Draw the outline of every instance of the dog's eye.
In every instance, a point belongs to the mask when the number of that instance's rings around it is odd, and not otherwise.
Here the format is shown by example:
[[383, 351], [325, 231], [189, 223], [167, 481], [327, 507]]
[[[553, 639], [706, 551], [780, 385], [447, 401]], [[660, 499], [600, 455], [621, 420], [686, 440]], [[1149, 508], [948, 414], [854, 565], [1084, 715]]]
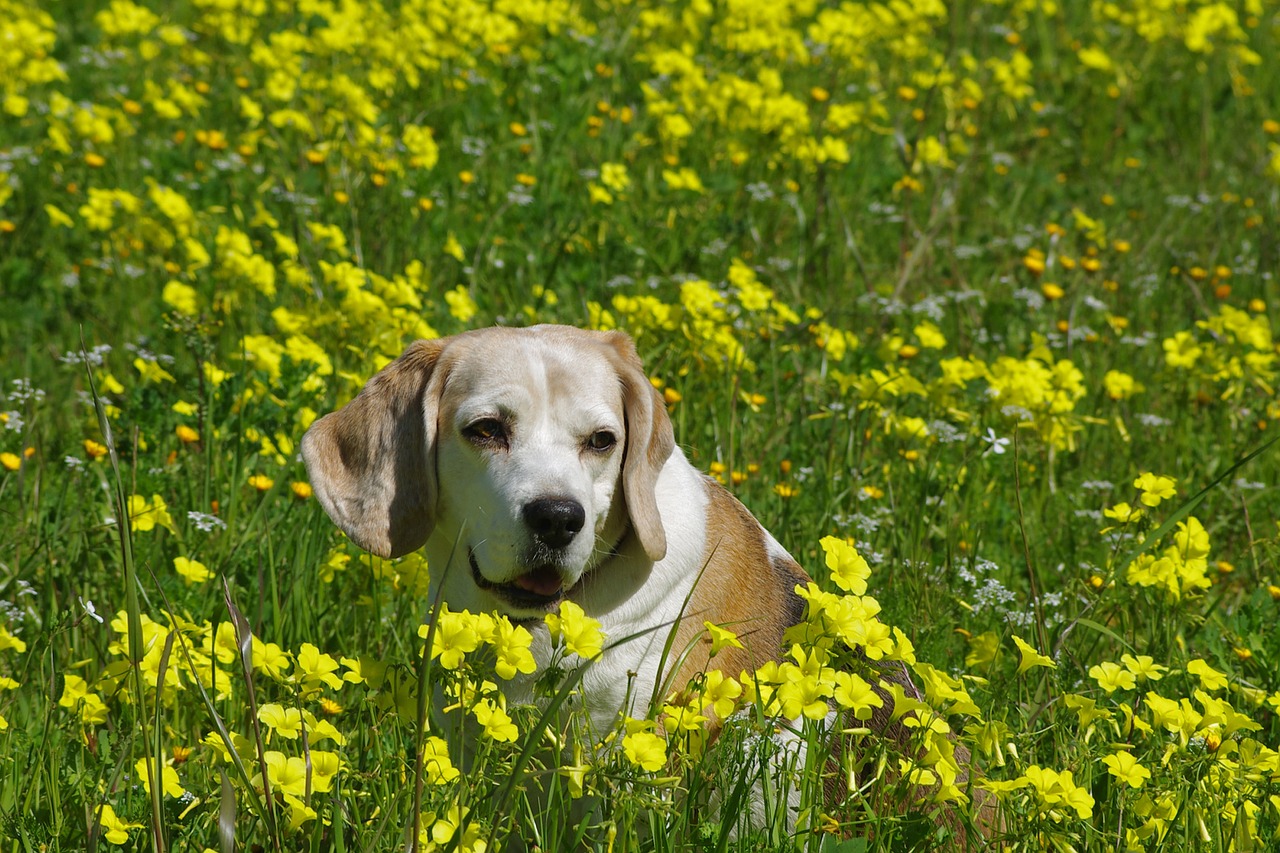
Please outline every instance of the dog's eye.
[[589, 448], [596, 451], [607, 451], [613, 448], [617, 442], [616, 436], [612, 432], [605, 430], [601, 430], [596, 432], [589, 436], [586, 443]]
[[506, 428], [502, 422], [494, 418], [483, 418], [470, 424], [463, 429], [463, 435], [469, 440], [478, 444], [487, 444], [505, 443], [507, 436]]

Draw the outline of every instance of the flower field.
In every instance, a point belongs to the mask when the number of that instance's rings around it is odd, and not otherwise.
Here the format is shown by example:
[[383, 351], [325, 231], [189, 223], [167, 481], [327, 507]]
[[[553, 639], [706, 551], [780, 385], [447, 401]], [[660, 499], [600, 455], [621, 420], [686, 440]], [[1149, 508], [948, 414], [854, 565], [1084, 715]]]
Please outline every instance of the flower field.
[[[1280, 399], [1280, 7], [1276, 0], [1012, 0], [848, 2], [711, 0], [0, 0], [0, 825], [0, 850], [625, 851], [1262, 851], [1280, 848]], [[546, 322], [630, 332], [693, 463], [727, 485], [815, 578], [785, 657], [754, 672], [707, 671], [602, 733], [583, 728], [574, 693], [584, 665], [614, 638], [568, 603], [542, 625], [433, 609], [425, 558], [376, 559], [344, 539], [316, 503], [297, 452], [301, 434], [413, 341], [489, 325]], [[548, 631], [561, 651], [534, 706], [508, 703], [502, 686], [532, 666], [530, 631]], [[861, 725], [886, 701], [909, 735], [904, 746]], [[906, 666], [921, 692], [874, 688], [887, 666]], [[480, 751], [464, 764], [454, 734], [475, 729]], [[717, 646], [737, 642], [731, 626], [706, 625]], [[707, 716], [729, 721], [709, 742]]]

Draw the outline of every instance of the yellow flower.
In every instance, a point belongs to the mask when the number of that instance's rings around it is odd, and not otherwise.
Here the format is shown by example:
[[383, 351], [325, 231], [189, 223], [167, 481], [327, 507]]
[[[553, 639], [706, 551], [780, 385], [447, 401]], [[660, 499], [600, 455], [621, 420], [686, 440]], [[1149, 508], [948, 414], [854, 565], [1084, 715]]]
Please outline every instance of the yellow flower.
[[151, 501], [147, 501], [142, 495], [132, 495], [128, 498], [126, 508], [129, 519], [131, 530], [145, 532], [154, 529], [157, 524], [169, 530], [174, 533], [173, 520], [167, 509], [167, 505], [160, 495], [153, 494]]
[[108, 712], [105, 703], [97, 694], [89, 693], [84, 697], [79, 710], [81, 723], [84, 727], [90, 728], [104, 724], [108, 721]]
[[1203, 351], [1192, 335], [1186, 331], [1180, 331], [1171, 338], [1165, 339], [1162, 344], [1166, 359], [1166, 363], [1171, 367], [1180, 368], [1188, 368], [1194, 366]]
[[0, 106], [7, 114], [20, 118], [26, 115], [30, 104], [29, 99], [15, 93], [8, 93]]
[[594, 182], [589, 182], [588, 187], [589, 199], [592, 204], [612, 204], [614, 200], [613, 196], [608, 190]]
[[473, 715], [483, 728], [485, 735], [500, 742], [513, 742], [519, 737], [519, 731], [505, 711], [490, 699], [481, 699], [472, 709]]
[[1192, 660], [1187, 666], [1187, 672], [1199, 677], [1201, 685], [1205, 690], [1212, 691], [1224, 688], [1228, 685], [1229, 681], [1227, 674], [1219, 671], [1210, 666], [1205, 660], [1197, 658]]
[[694, 131], [693, 126], [685, 116], [677, 113], [667, 115], [662, 118], [661, 131], [664, 136], [670, 139], [677, 140], [686, 138], [692, 135]]
[[1097, 709], [1097, 703], [1095, 699], [1075, 694], [1063, 694], [1063, 700], [1067, 707], [1075, 711], [1079, 718], [1081, 726], [1087, 728], [1100, 719], [1110, 719], [1112, 715], [1107, 711]]
[[1095, 680], [1103, 690], [1109, 694], [1114, 692], [1118, 689], [1131, 690], [1136, 686], [1136, 680], [1133, 673], [1113, 662], [1105, 662], [1089, 668], [1088, 675]]
[[923, 322], [915, 327], [913, 331], [923, 347], [930, 349], [941, 349], [946, 346], [947, 340], [938, 327], [932, 323], [928, 322]]
[[448, 744], [440, 737], [430, 736], [423, 745], [423, 766], [427, 782], [434, 785], [443, 785], [459, 777], [460, 771], [453, 766], [448, 754]]
[[1157, 728], [1162, 728], [1171, 733], [1180, 732], [1187, 721], [1186, 712], [1195, 713], [1189, 703], [1181, 705], [1176, 701], [1162, 696], [1152, 691], [1148, 691], [1144, 697], [1146, 704], [1152, 715], [1152, 725]]
[[1077, 52], [1078, 59], [1084, 67], [1102, 71], [1110, 71], [1113, 66], [1112, 60], [1102, 48], [1096, 45], [1087, 47], [1081, 47]]
[[554, 640], [563, 638], [566, 650], [585, 659], [593, 659], [602, 652], [605, 636], [598, 621], [586, 615], [580, 606], [570, 601], [565, 601], [560, 604], [559, 613], [548, 613], [544, 619]]
[[835, 675], [833, 671], [828, 670], [829, 678], [823, 678], [821, 672], [808, 672], [787, 661], [778, 668], [783, 677], [783, 683], [778, 687], [777, 696], [784, 716], [794, 719], [802, 716], [816, 720], [823, 719], [829, 711], [827, 699], [831, 696]]
[[602, 164], [600, 172], [600, 182], [612, 192], [625, 192], [632, 184], [625, 165], [620, 163], [607, 162]]
[[198, 442], [200, 437], [198, 432], [189, 426], [184, 424], [176, 426], [175, 433], [182, 443], [187, 444]]
[[11, 472], [16, 471], [20, 468], [22, 459], [18, 456], [10, 452], [0, 453], [0, 466]]
[[743, 692], [741, 684], [734, 679], [724, 676], [720, 670], [714, 669], [706, 674], [703, 686], [702, 698], [704, 703], [704, 711], [709, 708], [721, 719], [727, 718], [737, 706], [737, 700], [741, 697]]
[[850, 542], [831, 536], [821, 538], [820, 544], [825, 554], [825, 564], [831, 572], [831, 577], [841, 589], [853, 595], [861, 596], [867, 593], [867, 580], [870, 575], [870, 567]]
[[460, 285], [444, 294], [446, 303], [448, 304], [451, 315], [460, 322], [466, 323], [473, 319], [478, 311], [478, 307], [465, 286]]
[[145, 381], [152, 382], [176, 382], [175, 378], [170, 373], [160, 366], [158, 361], [140, 358], [135, 358], [133, 364]]
[[[439, 658], [441, 665], [447, 669], [454, 670], [460, 666], [466, 654], [476, 651], [482, 641], [479, 631], [476, 617], [467, 611], [453, 612], [443, 605], [435, 620], [431, 654], [432, 658]], [[419, 636], [425, 639], [432, 629], [427, 625], [421, 625], [418, 630]]]
[[696, 172], [688, 167], [683, 167], [678, 170], [664, 170], [662, 174], [665, 182], [670, 189], [677, 190], [686, 190], [698, 193], [705, 192], [705, 188]]
[[1149, 507], [1157, 507], [1161, 501], [1175, 496], [1176, 479], [1154, 474], [1150, 472], [1144, 472], [1133, 482], [1133, 486], [1142, 491], [1140, 499], [1143, 504]]
[[264, 642], [253, 636], [251, 653], [253, 670], [263, 672], [275, 680], [283, 680], [291, 664], [288, 654], [275, 643]]
[[1125, 400], [1144, 390], [1144, 386], [1138, 382], [1130, 375], [1118, 370], [1110, 370], [1103, 376], [1103, 384], [1109, 398], [1116, 401]]
[[407, 124], [402, 135], [402, 141], [410, 156], [410, 165], [415, 168], [430, 170], [437, 164], [439, 156], [439, 149], [435, 142], [430, 128]]
[[344, 681], [336, 674], [340, 663], [327, 653], [321, 653], [317, 647], [310, 643], [302, 643], [297, 656], [297, 666], [295, 677], [303, 691], [307, 693], [319, 690], [322, 683], [335, 690], [341, 689]]
[[654, 772], [666, 765], [666, 745], [662, 738], [650, 732], [644, 731], [639, 731], [624, 736], [623, 745], [624, 752], [629, 761], [635, 766], [650, 772]]
[[227, 379], [230, 374], [222, 370], [211, 362], [207, 361], [202, 364], [203, 373], [205, 377], [212, 385], [217, 386]]
[[5, 626], [0, 625], [0, 651], [11, 649], [23, 654], [27, 649], [27, 645], [24, 641], [10, 633]]
[[199, 311], [197, 292], [193, 287], [176, 280], [172, 280], [165, 285], [162, 291], [161, 299], [179, 314], [193, 317]]
[[495, 650], [495, 671], [501, 678], [508, 679], [514, 678], [517, 673], [531, 674], [536, 668], [536, 663], [530, 651], [532, 636], [528, 630], [522, 626], [513, 624], [505, 616], [495, 620], [494, 632], [489, 641]]
[[175, 557], [174, 562], [175, 568], [187, 584], [196, 584], [208, 580], [212, 575], [209, 569], [200, 562], [183, 557]]
[[248, 479], [248, 484], [260, 492], [265, 492], [271, 489], [274, 485], [274, 480], [263, 474], [253, 474]]
[[54, 205], [50, 204], [45, 204], [44, 209], [52, 224], [59, 227], [66, 228], [75, 228], [75, 222], [70, 216]]
[[304, 759], [296, 756], [287, 756], [277, 751], [266, 751], [263, 756], [263, 763], [267, 766], [268, 776], [274, 790], [300, 797], [305, 795], [307, 787], [307, 767]]
[[1178, 523], [1174, 538], [1176, 553], [1185, 560], [1197, 560], [1206, 558], [1210, 551], [1208, 534], [1200, 521], [1195, 516], [1188, 516], [1186, 521]]
[[[164, 793], [168, 796], [176, 798], [183, 796], [185, 791], [181, 785], [177, 772], [170, 764], [165, 763], [161, 770], [161, 782]], [[141, 758], [135, 764], [135, 773], [142, 782], [145, 790], [150, 794], [156, 762], [148, 758]]]
[[98, 817], [99, 824], [103, 831], [103, 837], [110, 843], [116, 845], [125, 845], [129, 839], [128, 833], [132, 830], [142, 828], [143, 824], [139, 823], [130, 823], [118, 817], [111, 805], [106, 804], [101, 807]]
[[444, 253], [454, 258], [459, 262], [465, 262], [465, 254], [463, 248], [454, 233], [450, 231], [447, 236], [445, 246], [442, 248]]
[[871, 718], [875, 709], [883, 707], [883, 700], [866, 680], [855, 674], [837, 670], [834, 676], [835, 684], [833, 695], [836, 701], [841, 707], [852, 711], [855, 718], [864, 721]]
[[309, 498], [313, 495], [313, 489], [308, 483], [300, 481], [295, 481], [290, 484], [290, 489], [294, 497], [299, 500], [305, 500]]
[[712, 642], [711, 656], [715, 657], [724, 647], [731, 647], [740, 649], [744, 648], [736, 634], [729, 630], [708, 621], [704, 621], [704, 625]]
[[1000, 649], [999, 638], [994, 631], [987, 631], [968, 639], [970, 649], [965, 658], [965, 666], [972, 668], [980, 667], [992, 662], [998, 657]]
[[1041, 807], [1047, 811], [1059, 805], [1065, 806], [1075, 811], [1079, 819], [1086, 820], [1092, 816], [1092, 809], [1095, 801], [1084, 789], [1075, 785], [1071, 771], [1056, 771], [1031, 764], [1027, 769], [1024, 775], [1034, 788]]
[[1135, 657], [1127, 653], [1121, 656], [1121, 662], [1125, 668], [1139, 678], [1144, 678], [1154, 681], [1161, 680], [1167, 668], [1154, 662], [1153, 657], [1146, 655], [1139, 655]]
[[1146, 513], [1141, 507], [1136, 508], [1132, 507], [1126, 502], [1121, 502], [1111, 507], [1104, 509], [1104, 515], [1121, 523], [1127, 523], [1138, 520]]
[[1021, 675], [1031, 668], [1040, 666], [1052, 668], [1056, 668], [1056, 663], [1049, 657], [1042, 654], [1019, 636], [1013, 634], [1012, 638], [1020, 653], [1020, 662], [1017, 673]]

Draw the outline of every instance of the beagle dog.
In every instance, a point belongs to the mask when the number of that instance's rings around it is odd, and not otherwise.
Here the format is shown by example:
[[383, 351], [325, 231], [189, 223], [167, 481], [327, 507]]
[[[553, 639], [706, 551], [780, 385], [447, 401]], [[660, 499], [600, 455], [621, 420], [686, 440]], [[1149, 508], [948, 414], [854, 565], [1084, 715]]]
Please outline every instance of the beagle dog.
[[731, 627], [744, 647], [722, 649], [714, 664], [727, 673], [751, 670], [781, 654], [783, 632], [803, 617], [804, 602], [794, 591], [810, 579], [797, 563], [732, 495], [677, 452], [670, 419], [627, 334], [544, 324], [529, 328], [488, 328], [414, 344], [376, 375], [347, 406], [316, 421], [302, 439], [302, 452], [318, 501], [356, 544], [382, 557], [397, 557], [425, 546], [434, 593], [453, 611], [499, 612], [531, 628], [538, 671], [509, 685], [508, 700], [531, 700], [533, 683], [552, 656], [548, 633], [536, 627], [565, 600], [577, 603], [615, 641], [583, 675], [582, 694], [596, 732], [605, 732], [622, 712], [640, 711], [666, 685], [682, 685], [708, 666], [711, 644], [703, 622]]
[[[804, 602], [795, 589], [810, 582], [804, 570], [735, 498], [676, 449], [671, 421], [627, 334], [543, 324], [528, 328], [488, 328], [414, 344], [376, 375], [347, 406], [316, 421], [303, 438], [302, 451], [316, 496], [329, 515], [360, 547], [390, 559], [426, 547], [432, 594], [454, 611], [497, 612], [529, 627], [537, 669], [503, 686], [508, 701], [532, 702], [534, 684], [553, 658], [553, 648], [543, 618], [568, 600], [599, 621], [611, 643], [581, 675], [581, 700], [593, 732], [601, 736], [616, 724], [620, 712], [636, 716], [711, 665], [711, 642], [703, 623], [727, 626], [738, 635], [742, 648], [724, 647], [713, 665], [732, 676], [780, 658], [785, 630], [804, 619]], [[892, 716], [887, 681], [920, 698], [904, 666], [883, 669], [877, 690], [886, 701], [867, 724], [906, 748], [911, 733]], [[843, 801], [842, 774], [827, 774], [828, 799]], [[980, 835], [998, 825], [989, 802], [982, 807]], [[957, 756], [966, 767], [969, 752], [957, 744]]]

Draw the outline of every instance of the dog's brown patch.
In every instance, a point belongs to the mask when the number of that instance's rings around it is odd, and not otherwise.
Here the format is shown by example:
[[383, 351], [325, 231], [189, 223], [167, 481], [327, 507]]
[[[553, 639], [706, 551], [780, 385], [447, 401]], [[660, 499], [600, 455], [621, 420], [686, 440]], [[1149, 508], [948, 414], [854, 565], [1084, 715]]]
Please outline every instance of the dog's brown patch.
[[[673, 643], [674, 654], [685, 654], [671, 682], [678, 689], [699, 674], [713, 668], [736, 678], [741, 671], [753, 672], [765, 662], [778, 659], [785, 631], [803, 618], [804, 602], [794, 591], [795, 586], [809, 583], [809, 577], [795, 561], [784, 555], [770, 553], [763, 529], [746, 508], [716, 481], [706, 477], [707, 522], [702, 574], [695, 588]], [[735, 633], [745, 648], [726, 647], [712, 659], [712, 641], [703, 625], [705, 621], [722, 626]]]

